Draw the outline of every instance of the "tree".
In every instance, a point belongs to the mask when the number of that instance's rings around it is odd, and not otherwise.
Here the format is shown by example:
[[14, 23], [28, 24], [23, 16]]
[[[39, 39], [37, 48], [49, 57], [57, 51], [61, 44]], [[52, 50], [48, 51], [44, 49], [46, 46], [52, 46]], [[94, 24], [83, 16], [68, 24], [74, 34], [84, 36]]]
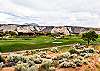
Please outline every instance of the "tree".
[[13, 36], [17, 35], [17, 33], [13, 31], [9, 31], [9, 33], [12, 37]]
[[89, 46], [90, 41], [94, 41], [92, 42], [96, 41], [97, 37], [98, 39], [98, 34], [95, 33], [95, 31], [88, 31], [90, 32], [83, 33], [81, 38], [85, 41], [89, 42], [88, 43]]
[[3, 40], [4, 33], [2, 32], [0, 32], [0, 38], [1, 36]]
[[8, 31], [4, 31], [6, 32], [3, 32], [4, 36], [6, 36], [10, 33]]

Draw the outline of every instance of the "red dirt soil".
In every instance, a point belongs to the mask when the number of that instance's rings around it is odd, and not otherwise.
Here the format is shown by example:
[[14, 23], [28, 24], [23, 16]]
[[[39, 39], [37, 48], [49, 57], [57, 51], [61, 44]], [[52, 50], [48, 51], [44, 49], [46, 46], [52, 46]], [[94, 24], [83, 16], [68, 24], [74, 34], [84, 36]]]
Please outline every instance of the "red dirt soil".
[[15, 68], [11, 67], [5, 67], [7, 68], [2, 68], [0, 71], [16, 71]]

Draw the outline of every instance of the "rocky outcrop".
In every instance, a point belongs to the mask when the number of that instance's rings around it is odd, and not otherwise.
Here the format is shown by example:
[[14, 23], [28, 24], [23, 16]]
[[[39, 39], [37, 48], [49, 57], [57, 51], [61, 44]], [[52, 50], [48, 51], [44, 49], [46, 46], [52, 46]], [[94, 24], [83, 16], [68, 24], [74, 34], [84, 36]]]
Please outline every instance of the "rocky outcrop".
[[0, 29], [2, 32], [11, 31], [16, 31], [17, 27], [17, 25], [13, 25], [9, 24], [10, 25], [2, 25], [1, 24]]
[[84, 32], [90, 30], [89, 28], [81, 27], [72, 26], [71, 29], [72, 33], [75, 34], [79, 34]]
[[17, 27], [17, 32], [29, 33], [33, 33], [35, 30], [33, 26], [22, 25]]
[[[56, 26], [58, 27], [54, 26], [37, 26], [29, 25], [25, 24], [27, 25], [23, 25], [9, 24], [1, 24], [0, 27], [0, 32], [13, 31], [17, 32], [30, 33], [39, 32], [43, 32], [56, 33], [62, 33], [68, 35], [71, 33], [72, 34], [79, 34], [86, 31], [90, 30], [91, 28], [82, 27], [72, 26]], [[100, 28], [94, 30], [97, 32], [95, 33], [100, 34]], [[92, 29], [93, 29], [93, 28], [92, 27]]]
[[96, 28], [95, 31], [97, 34], [100, 34], [100, 28]]
[[61, 26], [57, 27], [54, 27], [51, 31], [51, 33], [62, 33], [68, 35], [69, 35], [69, 31], [68, 31], [67, 27]]

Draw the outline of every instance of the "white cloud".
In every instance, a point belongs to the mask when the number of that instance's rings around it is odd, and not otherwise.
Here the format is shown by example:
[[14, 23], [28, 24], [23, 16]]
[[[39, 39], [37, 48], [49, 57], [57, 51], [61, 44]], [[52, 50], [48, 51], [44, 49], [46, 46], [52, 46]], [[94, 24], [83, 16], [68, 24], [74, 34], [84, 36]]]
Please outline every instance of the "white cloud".
[[40, 25], [68, 25], [81, 26], [96, 27], [100, 27], [99, 24], [100, 26], [100, 16], [99, 18], [100, 14], [100, 1], [98, 0], [0, 0], [0, 23], [17, 23], [22, 24], [26, 22], [31, 22], [38, 23]]

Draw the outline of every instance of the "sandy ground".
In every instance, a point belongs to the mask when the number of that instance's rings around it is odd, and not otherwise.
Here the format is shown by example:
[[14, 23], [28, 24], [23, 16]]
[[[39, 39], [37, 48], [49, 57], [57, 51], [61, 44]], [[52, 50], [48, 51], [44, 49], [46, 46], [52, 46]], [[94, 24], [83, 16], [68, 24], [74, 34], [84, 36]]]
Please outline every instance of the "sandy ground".
[[2, 68], [0, 71], [15, 71], [15, 68], [9, 67], [5, 67], [7, 68]]

